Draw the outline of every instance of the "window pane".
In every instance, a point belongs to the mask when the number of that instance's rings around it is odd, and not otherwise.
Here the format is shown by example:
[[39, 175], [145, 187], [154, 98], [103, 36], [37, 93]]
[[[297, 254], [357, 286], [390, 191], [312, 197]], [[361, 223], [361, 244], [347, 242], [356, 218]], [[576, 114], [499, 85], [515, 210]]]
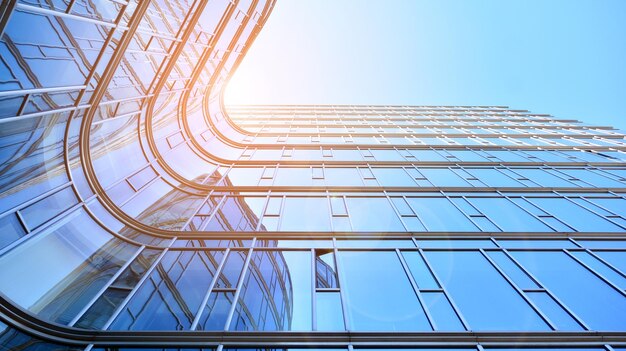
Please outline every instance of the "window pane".
[[451, 170], [446, 168], [419, 168], [419, 171], [435, 186], [443, 187], [458, 186], [466, 187], [471, 186], [470, 184]]
[[482, 168], [473, 168], [469, 169], [464, 169], [473, 175], [488, 186], [493, 187], [523, 187], [523, 184], [511, 178], [500, 172], [496, 169]]
[[579, 231], [598, 232], [606, 231], [611, 232], [622, 231], [625, 230], [599, 216], [571, 202], [564, 198], [529, 198], [528, 200], [556, 217], [560, 220], [573, 227]]
[[397, 215], [391, 206], [387, 198], [354, 198], [348, 197], [346, 200], [348, 207], [354, 230], [367, 232], [376, 231], [387, 231], [404, 232], [405, 230]]
[[345, 330], [342, 311], [341, 301], [339, 292], [329, 292], [325, 291], [316, 293], [316, 330], [323, 331], [336, 331]]
[[429, 231], [480, 231], [473, 223], [446, 198], [430, 198], [412, 197], [407, 199], [411, 207], [423, 222]]
[[549, 330], [548, 326], [531, 307], [495, 269], [479, 251], [427, 251], [425, 254], [433, 269], [457, 306], [472, 330], [500, 330], [505, 331], [520, 330]]
[[570, 315], [550, 296], [545, 292], [528, 292], [526, 293], [529, 298], [547, 317], [555, 326], [559, 330], [582, 330], [583, 328], [576, 322], [574, 318]]
[[0, 258], [0, 291], [19, 306], [36, 314], [45, 319], [67, 324], [84, 307], [135, 251], [136, 247], [121, 241], [108, 234], [85, 213], [81, 210], [65, 218], [65, 222], [53, 230], [38, 234], [14, 248]]
[[543, 286], [551, 291], [561, 301], [587, 324], [593, 330], [624, 330], [626, 326], [626, 321], [623, 317], [626, 313], [626, 300], [623, 295], [589, 271], [563, 252], [557, 251], [516, 251], [511, 254], [528, 270], [536, 277]]
[[449, 331], [460, 331], [465, 329], [448, 300], [443, 292], [423, 292], [421, 295], [428, 310], [436, 326], [436, 330]]
[[234, 299], [234, 291], [216, 291], [211, 292], [198, 323], [196, 330], [224, 330], [227, 318]]
[[383, 186], [416, 186], [415, 181], [401, 168], [372, 168], [372, 171], [379, 182]]
[[63, 211], [75, 204], [77, 200], [71, 187], [67, 187], [27, 207], [20, 211], [24, 219], [27, 226], [32, 230], [52, 218], [58, 215]]
[[402, 254], [417, 285], [419, 289], [438, 289], [440, 288], [438, 284], [434, 278], [432, 274], [426, 265], [420, 253], [415, 251], [403, 251]]
[[528, 231], [549, 232], [553, 230], [505, 198], [468, 198], [469, 201], [491, 220], [497, 224], [503, 231], [511, 231], [515, 232], [522, 231]]
[[612, 269], [601, 261], [587, 252], [579, 251], [570, 251], [571, 254], [593, 270], [623, 290], [626, 290], [626, 278], [619, 273]]
[[397, 331], [420, 330], [431, 330], [422, 308], [403, 268], [395, 252], [391, 251], [366, 252], [362, 251], [355, 252], [339, 251], [340, 264], [339, 271], [344, 283], [342, 289], [345, 294], [350, 325], [353, 330], [390, 330]]
[[622, 272], [622, 273], [626, 274], [626, 251], [596, 251], [594, 253]]
[[280, 230], [283, 231], [330, 231], [330, 216], [327, 198], [317, 197], [287, 197], [282, 218]]
[[311, 263], [310, 252], [294, 252], [287, 255], [280, 251], [257, 251], [252, 254], [249, 268], [246, 273], [241, 291], [229, 330], [248, 331], [311, 330], [311, 325]]
[[0, 219], [0, 250], [9, 245], [20, 238], [24, 236], [26, 233], [15, 214], [8, 214]]
[[162, 259], [150, 276], [143, 284], [112, 325], [110, 329], [135, 330], [180, 330], [189, 329], [193, 321], [203, 299], [206, 294], [223, 255], [222, 251], [169, 251]]

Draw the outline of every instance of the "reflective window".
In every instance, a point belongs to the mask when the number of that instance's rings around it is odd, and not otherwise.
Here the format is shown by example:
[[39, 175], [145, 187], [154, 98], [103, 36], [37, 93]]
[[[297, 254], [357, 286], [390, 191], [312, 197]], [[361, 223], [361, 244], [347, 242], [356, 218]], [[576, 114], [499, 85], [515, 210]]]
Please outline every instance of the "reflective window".
[[346, 200], [354, 231], [362, 231], [366, 232], [377, 231], [405, 231], [404, 227], [400, 221], [398, 216], [391, 206], [387, 198], [364, 198], [348, 197]]
[[446, 198], [441, 198], [411, 197], [407, 197], [407, 201], [429, 231], [479, 231], [479, 229], [457, 208]]
[[26, 231], [20, 223], [16, 215], [12, 214], [8, 214], [0, 219], [0, 250], [14, 242], [26, 234]]
[[67, 217], [58, 225], [45, 232], [35, 235], [0, 258], [0, 291], [18, 305], [44, 318], [61, 323], [69, 323], [76, 315], [108, 281], [133, 253], [136, 248], [116, 239], [102, 229], [84, 212], [78, 211]]
[[220, 251], [169, 251], [163, 258], [150, 276], [143, 284], [112, 325], [111, 329], [146, 330], [178, 330], [189, 329], [213, 279], [217, 267], [221, 261], [224, 254]]
[[529, 198], [528, 200], [558, 218], [565, 223], [579, 231], [596, 232], [606, 231], [613, 232], [623, 231], [624, 229], [589, 211], [563, 198]]
[[544, 287], [553, 293], [570, 309], [578, 316], [593, 330], [623, 330], [626, 325], [626, 320], [620, 317], [626, 313], [626, 300], [621, 292], [610, 286], [574, 260], [565, 253], [560, 251], [532, 251], [519, 252], [515, 251], [511, 254], [528, 270], [533, 274]]
[[342, 287], [345, 294], [349, 321], [351, 329], [360, 331], [367, 330], [405, 331], [410, 330], [432, 330], [429, 323], [396, 253], [392, 251], [367, 252], [363, 251], [339, 251], [339, 258], [340, 263], [339, 270], [344, 283]]
[[327, 197], [287, 197], [285, 200], [284, 211], [281, 219], [280, 230], [283, 231], [330, 231], [330, 216]]
[[312, 273], [310, 252], [257, 251], [252, 254], [249, 268], [244, 278], [241, 294], [237, 303], [234, 316], [229, 329], [234, 330], [259, 330], [263, 331], [284, 330], [310, 330], [312, 313], [311, 290]]
[[404, 186], [415, 186], [416, 184], [414, 180], [410, 177], [408, 173], [401, 168], [372, 168], [372, 172], [376, 178], [382, 186], [395, 186], [399, 187]]
[[503, 331], [520, 330], [549, 330], [548, 326], [523, 298], [487, 260], [479, 251], [427, 251], [425, 254], [434, 271], [467, 322], [471, 330], [499, 330]]
[[467, 199], [500, 228], [504, 231], [511, 231], [515, 232], [524, 231], [532, 231], [547, 232], [552, 231], [551, 228], [541, 222], [516, 205], [504, 198], [489, 198], [477, 197]]

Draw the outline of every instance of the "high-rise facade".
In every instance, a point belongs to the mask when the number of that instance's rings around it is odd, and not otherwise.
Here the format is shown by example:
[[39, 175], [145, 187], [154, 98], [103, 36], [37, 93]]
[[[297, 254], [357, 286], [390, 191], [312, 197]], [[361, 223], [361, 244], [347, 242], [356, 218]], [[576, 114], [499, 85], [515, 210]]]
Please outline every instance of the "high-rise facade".
[[0, 350], [222, 349], [426, 349], [487, 351], [516, 348], [626, 351], [626, 145], [621, 131], [498, 106], [222, 106], [222, 89], [272, 10], [273, 0], [4, 0], [0, 8]]

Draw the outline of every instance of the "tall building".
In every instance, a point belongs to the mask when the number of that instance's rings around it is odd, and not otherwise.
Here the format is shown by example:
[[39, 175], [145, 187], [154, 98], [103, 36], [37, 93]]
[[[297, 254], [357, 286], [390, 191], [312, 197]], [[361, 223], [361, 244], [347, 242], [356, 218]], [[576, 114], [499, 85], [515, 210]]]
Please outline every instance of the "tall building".
[[0, 9], [0, 350], [202, 349], [220, 351], [234, 349], [425, 349], [491, 351], [504, 349], [626, 351], [626, 145], [621, 131], [498, 106], [223, 106], [222, 90], [272, 10], [272, 0], [3, 0]]

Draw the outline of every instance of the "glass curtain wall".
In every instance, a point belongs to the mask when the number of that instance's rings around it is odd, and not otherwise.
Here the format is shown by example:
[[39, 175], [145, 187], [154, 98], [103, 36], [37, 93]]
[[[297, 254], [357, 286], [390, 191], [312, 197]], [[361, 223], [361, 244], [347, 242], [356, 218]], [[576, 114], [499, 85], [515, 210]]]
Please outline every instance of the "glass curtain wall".
[[500, 106], [363, 106], [339, 105], [223, 106], [222, 90], [275, 6], [272, 0], [4, 0], [0, 5], [0, 316], [0, 350], [116, 350], [137, 348], [234, 350], [322, 348], [342, 350], [399, 348], [456, 350], [537, 349], [618, 351], [626, 346], [626, 142], [622, 131]]

